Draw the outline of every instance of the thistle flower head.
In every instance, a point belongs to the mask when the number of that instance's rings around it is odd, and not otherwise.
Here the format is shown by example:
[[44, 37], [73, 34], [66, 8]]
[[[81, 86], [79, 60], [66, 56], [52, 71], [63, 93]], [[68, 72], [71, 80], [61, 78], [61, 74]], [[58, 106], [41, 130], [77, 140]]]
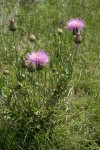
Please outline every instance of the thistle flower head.
[[67, 23], [67, 27], [66, 28], [71, 31], [77, 30], [76, 31], [77, 33], [79, 29], [80, 31], [84, 26], [84, 21], [82, 19], [78, 18], [74, 18], [70, 19]]
[[29, 64], [31, 64], [35, 65], [37, 69], [41, 68], [42, 67], [49, 62], [49, 57], [47, 53], [43, 50], [40, 50], [37, 52], [34, 51], [32, 52], [28, 55], [28, 60]]

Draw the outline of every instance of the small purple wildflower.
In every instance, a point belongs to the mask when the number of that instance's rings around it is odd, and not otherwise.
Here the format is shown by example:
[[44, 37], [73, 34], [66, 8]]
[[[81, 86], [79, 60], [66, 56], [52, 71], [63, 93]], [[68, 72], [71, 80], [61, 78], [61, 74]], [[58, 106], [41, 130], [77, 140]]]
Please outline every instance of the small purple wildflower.
[[29, 64], [31, 64], [35, 65], [37, 69], [44, 67], [43, 66], [49, 62], [49, 57], [47, 53], [43, 50], [40, 50], [37, 52], [34, 51], [32, 52], [28, 55], [28, 60]]
[[67, 23], [67, 27], [66, 28], [71, 31], [76, 30], [78, 30], [75, 32], [77, 32], [83, 28], [84, 26], [84, 21], [82, 19], [78, 18], [74, 18], [70, 19]]

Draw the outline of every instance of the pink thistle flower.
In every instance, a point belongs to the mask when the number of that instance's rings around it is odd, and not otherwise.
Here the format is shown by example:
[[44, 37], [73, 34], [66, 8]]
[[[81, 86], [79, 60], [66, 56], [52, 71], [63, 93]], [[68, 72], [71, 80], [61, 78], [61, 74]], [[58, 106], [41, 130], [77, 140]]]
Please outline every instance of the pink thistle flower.
[[75, 34], [79, 31], [84, 27], [84, 21], [82, 19], [78, 18], [74, 18], [70, 19], [67, 23], [67, 27], [66, 28], [71, 31], [74, 31], [75, 29]]
[[36, 68], [40, 70], [40, 68], [41, 68], [46, 64], [49, 62], [49, 57], [47, 53], [43, 50], [40, 50], [37, 52], [34, 51], [32, 52], [28, 55], [28, 60], [29, 64], [32, 64], [36, 66]]

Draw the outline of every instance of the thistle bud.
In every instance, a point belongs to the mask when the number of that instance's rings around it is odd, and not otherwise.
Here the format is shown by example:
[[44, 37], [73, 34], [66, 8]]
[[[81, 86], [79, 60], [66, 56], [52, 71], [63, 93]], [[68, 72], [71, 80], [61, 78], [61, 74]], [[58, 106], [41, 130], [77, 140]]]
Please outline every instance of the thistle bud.
[[34, 72], [36, 69], [35, 65], [31, 64], [28, 64], [27, 69], [29, 72]]
[[25, 78], [25, 74], [21, 74], [21, 79], [24, 80]]
[[3, 69], [3, 75], [9, 75], [9, 70], [5, 69], [4, 71]]
[[15, 32], [17, 28], [16, 26], [16, 22], [15, 19], [12, 19], [10, 22], [9, 26], [9, 30], [13, 32]]
[[36, 65], [36, 70], [39, 71], [41, 71], [43, 68], [43, 66], [39, 64]]
[[54, 74], [57, 70], [56, 65], [54, 63], [52, 67], [52, 71]]
[[57, 31], [59, 35], [62, 35], [63, 33], [62, 29], [58, 28]]
[[74, 37], [74, 41], [76, 44], [80, 44], [82, 40], [82, 36], [80, 34], [76, 34]]
[[36, 37], [31, 33], [29, 33], [28, 38], [30, 42], [36, 42]]
[[23, 68], [27, 68], [28, 64], [28, 63], [24, 58], [21, 63], [21, 65]]

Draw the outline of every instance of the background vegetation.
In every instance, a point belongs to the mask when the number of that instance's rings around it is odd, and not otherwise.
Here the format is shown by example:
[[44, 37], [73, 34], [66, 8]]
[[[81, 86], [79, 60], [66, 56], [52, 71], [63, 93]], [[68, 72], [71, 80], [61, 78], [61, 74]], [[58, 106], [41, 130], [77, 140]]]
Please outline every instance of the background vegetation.
[[[77, 0], [60, 0], [22, 1], [11, 0], [13, 1], [1, 0], [0, 3], [0, 56], [0, 70], [1, 68], [0, 77], [0, 149], [3, 150], [73, 150], [100, 150], [100, 73], [100, 62], [99, 64], [100, 54], [99, 52], [100, 48], [100, 10], [99, 8], [100, 4], [99, 0], [83, 0], [85, 1]], [[39, 76], [40, 76], [38, 81], [38, 72], [32, 72], [22, 67], [22, 63], [23, 59], [27, 59], [27, 54], [33, 50], [33, 49], [37, 51], [39, 49], [45, 49], [50, 56], [50, 61], [48, 65], [44, 67]], [[83, 41], [78, 47], [76, 56], [69, 61], [70, 56], [74, 56], [73, 51], [73, 37], [71, 33], [65, 29], [66, 23], [69, 19], [76, 17], [84, 19], [85, 23], [85, 27], [82, 33]], [[16, 18], [17, 28], [16, 32], [13, 34], [9, 29], [9, 23], [12, 18]], [[36, 38], [36, 43], [31, 43], [28, 38], [28, 33], [33, 33]], [[58, 35], [58, 28], [62, 29], [63, 33], [62, 35]], [[74, 65], [70, 66], [73, 59]], [[59, 49], [62, 53], [58, 54]]]

